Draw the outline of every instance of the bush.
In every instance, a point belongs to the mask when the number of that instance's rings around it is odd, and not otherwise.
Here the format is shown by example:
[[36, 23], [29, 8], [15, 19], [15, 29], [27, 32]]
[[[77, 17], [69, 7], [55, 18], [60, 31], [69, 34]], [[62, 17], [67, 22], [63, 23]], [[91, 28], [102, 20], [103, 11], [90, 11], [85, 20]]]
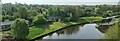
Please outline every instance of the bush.
[[35, 17], [33, 21], [34, 25], [45, 24], [46, 22], [46, 18], [41, 14], [36, 16]]
[[17, 18], [11, 26], [11, 29], [13, 34], [16, 38], [17, 39], [26, 39], [26, 37], [29, 33], [29, 29], [28, 22], [24, 19]]
[[66, 18], [64, 18], [63, 21], [66, 22], [70, 22], [70, 18], [68, 17]]
[[69, 21], [70, 20], [72, 22], [74, 22], [78, 20], [78, 18], [70, 17]]
[[6, 16], [2, 16], [2, 22], [6, 21], [4, 20], [9, 20], [10, 21], [14, 20], [14, 17], [13, 16], [5, 15]]

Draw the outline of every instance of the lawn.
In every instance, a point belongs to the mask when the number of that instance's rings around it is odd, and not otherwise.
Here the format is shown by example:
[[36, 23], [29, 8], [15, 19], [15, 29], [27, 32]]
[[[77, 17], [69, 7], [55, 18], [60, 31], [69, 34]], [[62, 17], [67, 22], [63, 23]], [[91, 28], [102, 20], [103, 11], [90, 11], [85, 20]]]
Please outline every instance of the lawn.
[[118, 39], [118, 26], [119, 28], [118, 23], [118, 19], [115, 20], [116, 24], [114, 26], [110, 27], [106, 33], [106, 38], [109, 39]]
[[[101, 20], [103, 18], [101, 17], [82, 17], [79, 19], [83, 19], [77, 22], [56, 22], [50, 23], [43, 25], [44, 24], [40, 25], [36, 25], [29, 27], [29, 35], [27, 37], [29, 40], [39, 37], [43, 35], [51, 32], [59, 29], [66, 26], [73, 24], [83, 23], [95, 20]], [[6, 32], [12, 32], [10, 30]], [[87, 21], [84, 21], [85, 20]]]
[[[56, 22], [52, 22], [54, 23], [47, 25], [43, 26], [45, 25], [37, 26], [33, 26], [29, 28], [30, 33], [27, 38], [30, 39], [34, 39], [35, 38], [43, 35], [56, 30], [61, 28], [69, 24], [69, 23]], [[75, 25], [75, 22], [73, 22], [70, 24], [74, 23]]]
[[[65, 23], [61, 22], [54, 22], [51, 24], [38, 26], [33, 26], [29, 28], [30, 33], [27, 38], [29, 39], [33, 39], [43, 35], [51, 32], [59, 29], [68, 25], [82, 23], [87, 22], [95, 20], [101, 20], [103, 18], [101, 17], [83, 17], [80, 19], [84, 19], [84, 20], [77, 22], [63, 22]], [[87, 21], [84, 21], [85, 19]]]
[[106, 38], [109, 39], [118, 39], [118, 25], [113, 25], [115, 26], [110, 27], [106, 33]]
[[79, 21], [82, 22], [86, 21], [87, 22], [99, 21], [103, 19], [103, 17], [97, 16], [92, 16], [88, 17], [81, 17]]

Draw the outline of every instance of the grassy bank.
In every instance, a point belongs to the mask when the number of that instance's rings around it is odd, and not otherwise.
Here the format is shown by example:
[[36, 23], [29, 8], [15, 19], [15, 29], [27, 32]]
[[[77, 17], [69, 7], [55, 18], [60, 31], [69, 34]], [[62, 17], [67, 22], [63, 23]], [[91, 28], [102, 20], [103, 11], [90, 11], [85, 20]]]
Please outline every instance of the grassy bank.
[[117, 24], [109, 28], [107, 32], [106, 33], [106, 38], [109, 39], [118, 39], [118, 25]]
[[102, 19], [104, 17], [96, 16], [93, 16], [89, 17], [81, 17], [79, 21], [84, 22], [84, 21], [89, 22], [98, 21]]
[[118, 30], [118, 26], [119, 28], [118, 23], [118, 19], [115, 20], [115, 25], [109, 28], [107, 32], [106, 33], [106, 38], [109, 39], [118, 39], [118, 32], [119, 34]]
[[48, 25], [37, 26], [33, 26], [28, 29], [30, 29], [30, 33], [27, 38], [29, 39], [33, 39], [43, 35], [51, 32], [59, 29], [65, 26], [72, 24], [77, 24], [77, 22], [71, 22], [69, 23], [65, 22], [67, 23], [59, 22], [53, 22], [52, 24]]
[[[59, 29], [68, 25], [75, 24], [88, 22], [96, 20], [101, 20], [103, 18], [101, 17], [84, 17], [80, 18], [80, 21], [78, 22], [54, 22], [50, 24], [38, 26], [33, 26], [28, 29], [30, 29], [30, 33], [27, 38], [31, 40], [32, 39], [39, 37], [43, 35], [51, 32]], [[85, 20], [86, 20], [86, 21], [85, 22]]]
[[[29, 40], [34, 39], [41, 36], [49, 33], [64, 27], [72, 24], [75, 24], [88, 22], [96, 20], [101, 20], [103, 18], [101, 17], [81, 17], [78, 22], [54, 22], [43, 25], [44, 24], [40, 25], [36, 25], [29, 27], [29, 35], [27, 37]], [[11, 34], [11, 30], [7, 31], [4, 32], [10, 32]]]

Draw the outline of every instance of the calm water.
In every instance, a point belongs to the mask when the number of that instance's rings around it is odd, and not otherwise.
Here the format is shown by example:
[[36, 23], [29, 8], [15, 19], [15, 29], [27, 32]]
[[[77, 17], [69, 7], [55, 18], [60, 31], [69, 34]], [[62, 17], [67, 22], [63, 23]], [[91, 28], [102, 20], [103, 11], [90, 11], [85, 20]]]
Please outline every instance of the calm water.
[[104, 33], [100, 32], [99, 29], [96, 28], [96, 24], [86, 24], [84, 25], [72, 26], [62, 30], [54, 33], [50, 35], [44, 37], [41, 39], [104, 39], [105, 37], [104, 38]]

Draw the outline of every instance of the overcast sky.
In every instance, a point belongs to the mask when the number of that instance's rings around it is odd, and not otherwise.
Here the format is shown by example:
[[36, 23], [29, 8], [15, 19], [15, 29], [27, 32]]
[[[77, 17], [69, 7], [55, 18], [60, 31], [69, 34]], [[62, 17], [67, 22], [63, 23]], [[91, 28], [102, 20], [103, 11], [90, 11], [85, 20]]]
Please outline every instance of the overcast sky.
[[2, 3], [13, 3], [14, 5], [15, 2], [25, 4], [23, 3], [30, 4], [57, 4], [55, 5], [64, 4], [77, 4], [75, 5], [84, 4], [96, 4], [94, 5], [98, 4], [96, 5], [103, 4], [117, 4], [120, 0], [1, 0]]

